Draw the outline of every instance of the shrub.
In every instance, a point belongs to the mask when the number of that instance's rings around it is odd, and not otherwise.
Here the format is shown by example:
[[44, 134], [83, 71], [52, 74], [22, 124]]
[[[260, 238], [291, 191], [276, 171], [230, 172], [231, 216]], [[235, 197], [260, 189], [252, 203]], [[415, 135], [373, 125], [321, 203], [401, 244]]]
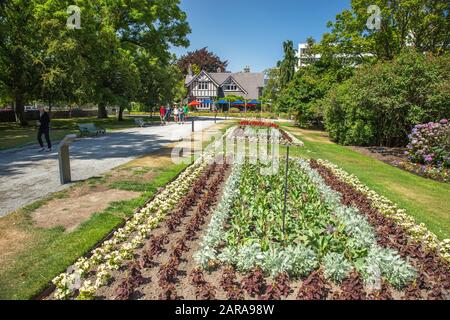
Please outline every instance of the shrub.
[[448, 102], [450, 98], [450, 55], [446, 54], [439, 57], [430, 56], [410, 51], [406, 51], [393, 60], [380, 62], [373, 65], [366, 65], [357, 70], [352, 78], [333, 87], [323, 99], [325, 126], [333, 140], [345, 145], [366, 145], [405, 146], [408, 141], [408, 135], [416, 123], [424, 123], [449, 116]]
[[437, 123], [429, 122], [431, 123], [418, 125], [414, 128], [410, 136], [409, 135], [408, 154], [409, 158], [412, 162], [417, 163], [431, 165], [435, 165], [439, 167], [450, 167], [450, 126], [448, 120], [444, 119]]

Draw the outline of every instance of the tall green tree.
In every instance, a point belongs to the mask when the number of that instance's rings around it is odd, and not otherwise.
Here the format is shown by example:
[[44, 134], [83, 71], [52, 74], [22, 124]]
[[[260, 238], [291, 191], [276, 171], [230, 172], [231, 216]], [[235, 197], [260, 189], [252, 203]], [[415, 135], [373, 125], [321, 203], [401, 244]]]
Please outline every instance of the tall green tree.
[[[4, 92], [16, 101], [18, 117], [22, 124], [27, 124], [23, 115], [23, 106], [26, 101], [38, 99], [48, 102], [57, 101], [80, 103], [92, 102], [99, 106], [99, 117], [106, 117], [106, 106], [119, 106], [119, 119], [124, 108], [134, 100], [142, 87], [140, 66], [136, 61], [136, 57], [143, 53], [161, 62], [159, 67], [170, 69], [165, 73], [171, 79], [158, 85], [162, 87], [178, 79], [172, 69], [169, 50], [169, 46], [187, 46], [189, 42], [186, 37], [190, 30], [185, 13], [180, 9], [179, 0], [118, 0], [101, 0], [97, 1], [85, 0], [69, 1], [38, 0], [28, 1], [14, 0], [0, 6], [0, 38], [1, 42], [0, 61], [0, 82]], [[66, 24], [68, 16], [67, 7], [75, 3], [81, 10], [81, 29], [67, 29]]]
[[[118, 47], [128, 50], [134, 55], [146, 51], [153, 57], [158, 58], [162, 61], [168, 61], [168, 50], [170, 45], [177, 46], [187, 46], [189, 43], [186, 36], [190, 31], [189, 25], [186, 20], [186, 14], [179, 8], [179, 0], [155, 0], [150, 2], [144, 0], [124, 1], [103, 0], [103, 14], [107, 19], [106, 29], [109, 31], [108, 35], [117, 37]], [[114, 92], [109, 86], [110, 81], [102, 81], [103, 88], [110, 92]], [[100, 118], [105, 116], [103, 106], [100, 106], [99, 114]], [[101, 87], [98, 91], [104, 91]], [[101, 102], [106, 101], [102, 98]]]
[[172, 59], [170, 61], [166, 61], [151, 57], [148, 52], [138, 55], [137, 62], [140, 72], [140, 76], [141, 88], [137, 96], [137, 101], [143, 105], [144, 105], [146, 110], [153, 112], [161, 105], [165, 105], [173, 101], [181, 102], [185, 97], [186, 93], [184, 87], [184, 80], [180, 71]]
[[281, 89], [287, 88], [286, 87], [294, 77], [295, 72], [298, 62], [298, 60], [294, 46], [293, 41], [290, 40], [283, 43], [284, 52], [284, 56], [283, 60], [278, 63], [278, 66], [280, 70], [280, 83]]
[[17, 121], [23, 126], [28, 125], [25, 118], [24, 107], [25, 103], [35, 97], [38, 90], [42, 72], [42, 65], [38, 63], [40, 53], [44, 50], [42, 39], [43, 35], [39, 27], [39, 22], [36, 18], [34, 10], [35, 6], [35, 1], [21, 0], [13, 0], [0, 3], [0, 80], [1, 86], [6, 95], [14, 101]]
[[[281, 91], [280, 80], [280, 72], [279, 68], [274, 67], [276, 68], [270, 68], [264, 71], [265, 77], [267, 79], [267, 83], [264, 89], [263, 94], [262, 100], [264, 100], [264, 102], [269, 103], [272, 108], [276, 103], [278, 98]], [[272, 111], [274, 110], [269, 110]]]
[[[448, 50], [450, 38], [450, 21], [449, 17], [450, 7], [450, 2], [446, 1], [424, 0], [351, 0], [351, 8], [338, 14], [334, 22], [329, 22], [328, 26], [331, 28], [331, 32], [325, 34], [321, 43], [322, 52], [326, 55], [332, 55], [351, 64], [369, 61], [374, 58], [388, 60], [392, 59], [408, 46], [415, 48], [418, 52], [431, 52], [439, 55]], [[375, 5], [379, 7], [381, 21], [380, 28], [369, 28], [368, 24], [376, 13], [367, 11], [370, 5]]]

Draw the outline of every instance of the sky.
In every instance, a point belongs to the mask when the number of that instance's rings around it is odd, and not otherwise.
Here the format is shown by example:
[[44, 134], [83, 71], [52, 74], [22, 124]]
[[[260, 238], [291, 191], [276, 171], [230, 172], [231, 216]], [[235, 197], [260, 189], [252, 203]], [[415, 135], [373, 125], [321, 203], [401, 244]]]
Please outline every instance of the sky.
[[327, 31], [327, 22], [334, 19], [337, 14], [350, 7], [350, 0], [181, 0], [181, 7], [187, 14], [192, 33], [188, 36], [191, 46], [187, 48], [173, 48], [172, 51], [179, 56], [187, 52], [206, 47], [215, 53], [223, 60], [229, 60], [228, 70], [234, 72], [241, 71], [246, 66], [250, 66], [252, 72], [260, 72], [275, 65], [283, 56], [282, 42], [286, 40], [292, 40], [296, 48], [300, 42], [304, 42], [308, 36], [312, 36], [315, 40], [320, 40], [323, 33]]

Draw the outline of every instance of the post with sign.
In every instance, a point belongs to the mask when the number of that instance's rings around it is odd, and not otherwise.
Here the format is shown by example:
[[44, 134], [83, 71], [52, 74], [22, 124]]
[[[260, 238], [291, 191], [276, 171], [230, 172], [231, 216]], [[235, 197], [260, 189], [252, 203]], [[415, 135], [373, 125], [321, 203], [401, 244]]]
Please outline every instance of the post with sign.
[[59, 162], [60, 180], [62, 185], [72, 182], [71, 178], [70, 159], [70, 157], [69, 148], [72, 143], [77, 137], [75, 134], [71, 134], [73, 135], [68, 135], [60, 142], [59, 147], [59, 154], [58, 152]]

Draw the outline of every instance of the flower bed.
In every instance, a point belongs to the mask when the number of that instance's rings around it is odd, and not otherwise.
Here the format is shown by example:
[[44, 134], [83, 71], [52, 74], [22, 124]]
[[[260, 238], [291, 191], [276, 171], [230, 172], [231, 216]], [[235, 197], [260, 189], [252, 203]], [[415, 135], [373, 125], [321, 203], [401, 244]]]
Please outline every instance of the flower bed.
[[370, 200], [373, 207], [379, 210], [384, 215], [392, 219], [410, 235], [414, 239], [422, 243], [431, 250], [438, 250], [442, 258], [449, 262], [450, 262], [450, 239], [447, 239], [441, 242], [438, 239], [433, 233], [428, 230], [424, 224], [418, 224], [411, 216], [407, 215], [406, 211], [397, 207], [396, 205], [386, 198], [378, 194], [364, 185], [353, 175], [349, 174], [328, 161], [319, 160], [318, 163], [331, 170], [334, 175], [341, 180], [347, 183], [354, 188], [367, 196]]
[[278, 129], [280, 127], [276, 124], [271, 122], [257, 121], [240, 121], [239, 125], [242, 127], [248, 126], [257, 127], [265, 127], [274, 128]]
[[392, 163], [395, 166], [407, 171], [418, 175], [424, 177], [443, 182], [450, 183], [450, 173], [449, 169], [442, 167], [438, 167], [431, 165], [426, 165], [415, 163], [404, 161], [396, 161]]
[[265, 143], [286, 145], [293, 146], [302, 147], [304, 146], [303, 142], [298, 139], [290, 133], [281, 129], [277, 126], [268, 125], [266, 126], [259, 126], [245, 125], [243, 126], [235, 127], [230, 130], [227, 135], [227, 140], [233, 140], [235, 139], [243, 141], [248, 141], [252, 143]]
[[[201, 158], [184, 171], [175, 181], [170, 184], [161, 192], [148, 204], [128, 221], [124, 227], [116, 231], [110, 240], [106, 241], [98, 248], [94, 250], [88, 258], [80, 258], [68, 271], [55, 278], [53, 282], [57, 288], [54, 294], [54, 298], [59, 299], [67, 299], [79, 292], [79, 299], [86, 299], [91, 298], [96, 291], [107, 283], [110, 278], [111, 272], [118, 269], [127, 261], [133, 258], [133, 251], [143, 244], [151, 231], [157, 227], [158, 225], [175, 206], [190, 187], [195, 180], [205, 168], [208, 162], [203, 158]], [[94, 269], [96, 275], [95, 280], [87, 281], [82, 280]]]
[[439, 297], [444, 297], [446, 292], [450, 287], [450, 268], [447, 262], [439, 256], [438, 252], [429, 248], [421, 246], [422, 244], [411, 237], [392, 219], [382, 214], [379, 209], [372, 206], [372, 201], [365, 194], [339, 179], [333, 174], [331, 170], [313, 160], [312, 165], [321, 175], [330, 186], [342, 195], [342, 203], [346, 205], [355, 205], [374, 227], [377, 235], [377, 240], [380, 245], [396, 250], [400, 253], [402, 257], [409, 257], [412, 265], [419, 271], [418, 280], [407, 288], [407, 298], [418, 298], [420, 289], [427, 288], [430, 290], [428, 294], [428, 298]]
[[[357, 179], [328, 162], [311, 160], [293, 159], [289, 163], [287, 198], [284, 206], [285, 166], [268, 176], [261, 171], [263, 164], [251, 159], [231, 164], [215, 162], [217, 149], [223, 149], [222, 141], [218, 141], [207, 149], [208, 156], [202, 157], [163, 190], [157, 196], [87, 258], [81, 259], [65, 273], [54, 280], [57, 289], [51, 298], [60, 299], [169, 299], [209, 300], [214, 299], [309, 299], [448, 299], [450, 295], [450, 271], [448, 263], [449, 241], [441, 242], [422, 225], [418, 225], [394, 204], [365, 187]], [[271, 127], [258, 128], [265, 135], [252, 135], [256, 129], [248, 126], [240, 137], [236, 135], [236, 128], [230, 128], [225, 135], [228, 139], [255, 139], [268, 143], [267, 135], [282, 135], [278, 129]]]
[[[225, 188], [228, 192], [223, 197], [212, 219], [195, 258], [201, 268], [210, 274], [221, 273], [223, 279], [220, 284], [228, 299], [244, 298], [273, 299], [287, 298], [308, 299], [389, 299], [393, 298], [416, 299], [427, 299], [448, 297], [450, 271], [429, 255], [396, 238], [396, 229], [387, 229], [380, 233], [380, 227], [371, 215], [366, 212], [368, 207], [362, 195], [335, 189], [336, 179], [326, 178], [306, 161], [298, 160], [290, 163], [289, 174], [288, 213], [286, 219], [286, 236], [283, 235], [282, 226], [284, 171], [272, 177], [259, 175], [259, 166], [246, 163], [242, 166], [236, 166]], [[391, 238], [397, 239], [397, 246], [390, 246]], [[292, 287], [301, 287], [297, 293], [293, 292]]]

